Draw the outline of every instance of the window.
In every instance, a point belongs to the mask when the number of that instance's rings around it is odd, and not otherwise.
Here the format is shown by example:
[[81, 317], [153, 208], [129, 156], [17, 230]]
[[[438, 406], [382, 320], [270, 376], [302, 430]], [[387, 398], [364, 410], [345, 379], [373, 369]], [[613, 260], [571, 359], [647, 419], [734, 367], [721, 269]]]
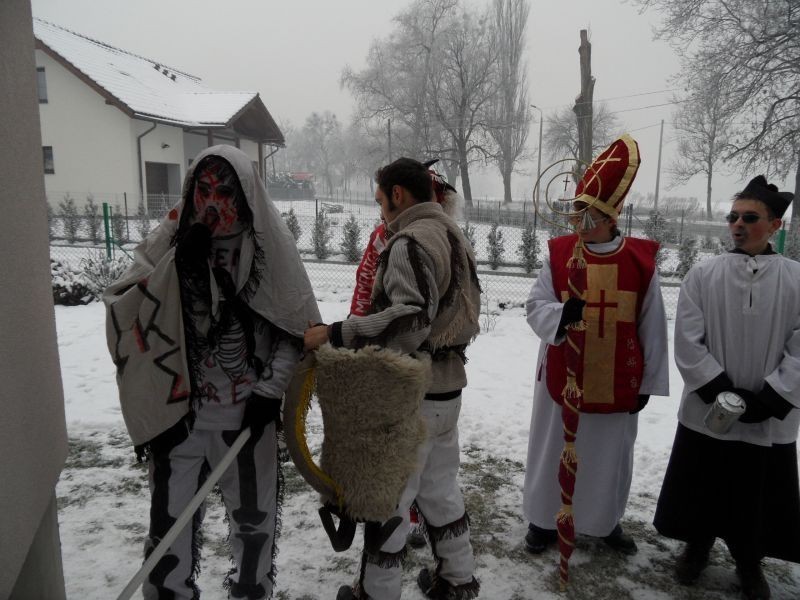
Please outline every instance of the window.
[[48, 103], [46, 80], [45, 75], [45, 67], [37, 67], [37, 83], [38, 97], [39, 103]]
[[52, 146], [42, 146], [43, 151], [44, 173], [47, 174], [54, 174], [54, 164], [53, 151]]

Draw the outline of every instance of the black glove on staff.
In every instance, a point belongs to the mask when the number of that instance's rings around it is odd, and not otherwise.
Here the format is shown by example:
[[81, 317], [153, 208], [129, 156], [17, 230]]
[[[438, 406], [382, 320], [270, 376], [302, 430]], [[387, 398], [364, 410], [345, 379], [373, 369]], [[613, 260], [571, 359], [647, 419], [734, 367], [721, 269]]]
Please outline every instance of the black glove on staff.
[[244, 414], [242, 419], [241, 430], [250, 427], [253, 439], [257, 439], [261, 436], [266, 425], [280, 418], [281, 399], [269, 398], [253, 393], [246, 401]]
[[650, 398], [650, 394], [639, 394], [637, 397], [637, 407], [635, 410], [629, 411], [629, 414], [636, 414], [645, 408], [648, 403]]
[[564, 334], [568, 325], [579, 322], [583, 319], [583, 309], [586, 303], [584, 300], [576, 297], [571, 297], [564, 302], [560, 320], [557, 329], [557, 335], [559, 336]]

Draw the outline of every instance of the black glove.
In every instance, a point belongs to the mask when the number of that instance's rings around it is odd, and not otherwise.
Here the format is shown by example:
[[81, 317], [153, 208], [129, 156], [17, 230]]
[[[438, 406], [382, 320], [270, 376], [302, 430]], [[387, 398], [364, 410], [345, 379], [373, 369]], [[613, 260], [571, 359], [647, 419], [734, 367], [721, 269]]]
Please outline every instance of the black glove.
[[754, 394], [745, 390], [733, 390], [738, 393], [745, 399], [746, 405], [746, 410], [738, 419], [744, 423], [759, 423], [773, 417], [782, 421], [793, 407], [790, 403], [783, 398], [766, 382], [763, 388], [758, 394]]
[[733, 384], [725, 372], [723, 372], [713, 379], [696, 390], [695, 391], [704, 403], [709, 404], [715, 401], [717, 395], [724, 391], [733, 391]]
[[254, 393], [246, 400], [244, 413], [242, 421], [241, 430], [250, 427], [252, 436], [255, 440], [261, 436], [266, 425], [280, 418], [281, 399], [267, 398]]
[[562, 335], [565, 331], [568, 325], [581, 321], [583, 318], [583, 309], [586, 303], [584, 300], [576, 297], [571, 297], [564, 302], [560, 320], [557, 329], [557, 335]]
[[192, 225], [178, 241], [176, 248], [176, 265], [180, 268], [195, 268], [206, 263], [210, 255], [211, 249], [211, 231], [204, 223], [196, 223]]
[[635, 410], [629, 411], [629, 414], [635, 414], [639, 412], [646, 407], [648, 403], [650, 398], [650, 394], [639, 394], [637, 397], [637, 407]]

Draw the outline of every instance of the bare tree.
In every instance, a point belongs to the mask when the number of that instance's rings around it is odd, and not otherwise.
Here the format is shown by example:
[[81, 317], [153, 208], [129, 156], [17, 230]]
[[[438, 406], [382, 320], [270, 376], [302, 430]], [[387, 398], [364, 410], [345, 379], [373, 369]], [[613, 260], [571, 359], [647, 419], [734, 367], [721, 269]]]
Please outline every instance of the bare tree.
[[723, 158], [729, 149], [729, 140], [735, 114], [725, 90], [720, 85], [721, 74], [716, 70], [704, 71], [699, 65], [685, 83], [690, 92], [683, 102], [679, 102], [675, 117], [674, 127], [678, 132], [678, 153], [669, 170], [672, 176], [671, 187], [685, 183], [694, 176], [704, 173], [706, 180], [706, 218], [712, 220], [712, 182], [716, 166]]
[[758, 168], [783, 177], [795, 171], [795, 199], [792, 223], [793, 229], [800, 229], [800, 115], [800, 3], [796, 0], [636, 0], [644, 8], [654, 8], [663, 14], [664, 19], [656, 34], [669, 41], [684, 60], [683, 67], [685, 74], [699, 60], [707, 64], [713, 62], [720, 66], [720, 88], [727, 90], [737, 110], [737, 120], [748, 124], [737, 128], [736, 134], [731, 137], [728, 157], [738, 161], [744, 173]]
[[[430, 74], [438, 52], [438, 42], [445, 19], [457, 6], [458, 0], [417, 0], [394, 18], [395, 27], [389, 35], [373, 41], [366, 59], [367, 66], [357, 73], [347, 66], [342, 73], [341, 82], [353, 95], [357, 102], [358, 116], [362, 121], [372, 121], [372, 129], [382, 129], [386, 133], [386, 122], [391, 119], [393, 145], [397, 150], [394, 155], [404, 154], [408, 156], [419, 157], [442, 154], [441, 137], [437, 133], [429, 101]], [[386, 147], [386, 159], [390, 158]]]
[[523, 156], [530, 128], [531, 116], [527, 95], [526, 63], [524, 59], [526, 30], [530, 7], [527, 0], [494, 0], [492, 7], [493, 46], [498, 54], [495, 68], [494, 85], [497, 90], [488, 107], [486, 130], [494, 144], [493, 157], [503, 178], [504, 202], [511, 203], [511, 179], [517, 160]]
[[341, 126], [335, 114], [327, 110], [322, 114], [314, 112], [307, 118], [302, 130], [302, 136], [300, 144], [300, 151], [301, 159], [307, 169], [322, 177], [329, 193], [333, 190], [334, 184], [333, 179], [335, 172], [337, 158], [340, 150], [341, 138]]
[[[555, 160], [566, 158], [580, 160], [577, 117], [571, 108], [565, 107], [548, 116], [545, 120], [544, 139], [544, 144], [551, 158]], [[621, 133], [622, 125], [616, 115], [610, 111], [605, 103], [597, 103], [594, 108], [592, 123], [592, 143], [590, 155], [594, 156], [611, 143]], [[576, 183], [580, 180], [581, 171], [576, 169], [572, 173]]]
[[488, 154], [482, 142], [484, 118], [490, 100], [495, 93], [492, 77], [497, 54], [496, 49], [492, 47], [492, 38], [487, 15], [463, 9], [456, 17], [450, 18], [446, 28], [441, 32], [440, 59], [432, 66], [431, 81], [432, 102], [437, 120], [452, 141], [457, 155], [463, 195], [467, 206], [471, 206], [472, 199], [469, 172], [469, 163], [475, 152]]

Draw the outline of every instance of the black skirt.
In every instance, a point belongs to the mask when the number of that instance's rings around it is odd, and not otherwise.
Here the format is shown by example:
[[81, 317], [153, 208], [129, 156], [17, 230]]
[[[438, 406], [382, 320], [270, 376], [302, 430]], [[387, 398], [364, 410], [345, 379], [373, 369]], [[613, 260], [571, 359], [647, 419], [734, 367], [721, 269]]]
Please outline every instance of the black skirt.
[[750, 560], [767, 556], [800, 563], [800, 491], [798, 487], [798, 475], [796, 443], [760, 446], [743, 442], [718, 440], [691, 430], [679, 424], [657, 506], [654, 522], [656, 529], [664, 536], [684, 541], [698, 541], [717, 537], [724, 539], [735, 559]]

